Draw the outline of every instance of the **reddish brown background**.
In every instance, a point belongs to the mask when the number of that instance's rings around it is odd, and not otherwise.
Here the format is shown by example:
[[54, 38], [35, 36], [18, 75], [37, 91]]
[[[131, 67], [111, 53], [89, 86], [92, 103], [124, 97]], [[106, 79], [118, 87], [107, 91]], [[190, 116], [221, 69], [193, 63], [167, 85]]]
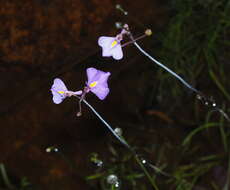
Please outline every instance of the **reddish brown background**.
[[[117, 3], [121, 3], [128, 10], [130, 15], [134, 15], [137, 20], [141, 21], [144, 26], [157, 30], [164, 25], [165, 16], [164, 5], [160, 5], [157, 1], [147, 0], [138, 1], [92, 0], [0, 0], [0, 93], [0, 121], [1, 125], [0, 160], [4, 164], [11, 175], [19, 178], [25, 175], [33, 183], [44, 189], [90, 189], [84, 180], [84, 177], [91, 174], [87, 156], [92, 152], [104, 152], [104, 144], [113, 137], [85, 106], [83, 108], [84, 112], [81, 118], [75, 117], [77, 109], [77, 102], [72, 98], [59, 105], [53, 104], [51, 95], [49, 90], [55, 77], [61, 77], [70, 89], [76, 90], [83, 87], [86, 79], [85, 70], [89, 65], [113, 73], [110, 80], [111, 92], [104, 102], [99, 101], [94, 95], [88, 95], [88, 101], [113, 124], [138, 121], [135, 114], [137, 108], [142, 104], [143, 90], [136, 87], [145, 83], [145, 78], [140, 78], [139, 72], [146, 67], [145, 59], [136, 53], [135, 49], [131, 46], [124, 48], [125, 58], [118, 63], [108, 58], [101, 58], [101, 52], [97, 44], [98, 37], [102, 35], [115, 35], [117, 31], [113, 24], [117, 21], [128, 21], [135, 35], [141, 34], [145, 28], [125, 18], [114, 8]], [[55, 145], [71, 160], [75, 163], [77, 168], [72, 169], [60, 156], [46, 153], [45, 148], [51, 145]], [[149, 44], [143, 41], [147, 48]]]

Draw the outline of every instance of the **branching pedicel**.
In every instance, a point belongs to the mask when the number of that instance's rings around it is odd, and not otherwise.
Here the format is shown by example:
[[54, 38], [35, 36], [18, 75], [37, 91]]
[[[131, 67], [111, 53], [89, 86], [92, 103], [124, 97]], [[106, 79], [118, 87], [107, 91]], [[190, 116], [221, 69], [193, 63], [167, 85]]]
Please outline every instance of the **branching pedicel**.
[[[132, 34], [127, 24], [124, 24], [121, 31], [115, 38], [111, 37], [106, 37], [104, 36], [99, 38], [98, 43], [102, 48], [102, 56], [111, 56], [115, 59], [118, 60], [122, 59], [123, 56], [123, 55], [121, 47], [123, 47], [129, 44], [133, 43], [139, 51], [147, 57], [156, 64], [161, 67], [172, 75], [176, 78], [184, 85], [189, 89], [195, 93], [198, 100], [200, 101], [206, 106], [210, 107], [213, 111], [217, 111], [222, 115], [224, 116], [226, 120], [230, 122], [230, 119], [228, 115], [219, 107], [217, 105], [213, 97], [208, 97], [205, 95], [200, 91], [195, 88], [187, 82], [181, 77], [169, 68], [158, 61], [149, 54], [142, 48], [140, 46], [136, 41], [146, 36], [150, 36], [152, 33], [150, 29], [145, 30], [145, 34], [135, 39]], [[121, 44], [121, 40], [125, 37], [123, 36], [127, 36], [132, 40], [122, 45]], [[102, 38], [104, 43], [102, 43], [101, 44]], [[123, 8], [122, 11], [124, 11]], [[119, 57], [119, 59], [116, 58]]]
[[81, 102], [83, 101], [93, 112], [106, 126], [119, 141], [124, 145], [131, 151], [133, 151], [131, 147], [127, 144], [127, 142], [122, 139], [112, 128], [100, 115], [85, 99], [86, 92], [87, 93], [91, 91], [101, 100], [104, 100], [108, 94], [109, 90], [107, 82], [109, 75], [110, 77], [110, 72], [105, 72], [98, 70], [94, 68], [89, 68], [88, 67], [87, 72], [88, 81], [86, 82], [86, 86], [83, 91], [78, 91], [74, 92], [72, 91], [68, 91], [66, 86], [62, 80], [58, 78], [54, 79], [54, 82], [51, 88], [51, 91], [53, 95], [53, 102], [57, 104], [59, 104], [67, 97], [76, 96], [79, 100], [79, 113], [78, 111], [77, 116], [81, 116]]
[[78, 98], [79, 100], [79, 113], [78, 111], [77, 116], [81, 116], [81, 102], [84, 102], [90, 109], [100, 120], [109, 130], [119, 141], [122, 144], [132, 152], [137, 162], [140, 166], [149, 180], [154, 189], [158, 190], [155, 181], [150, 175], [144, 165], [144, 164], [148, 164], [142, 160], [134, 150], [124, 139], [121, 135], [118, 135], [115, 131], [102, 117], [85, 99], [85, 97], [86, 93], [90, 92], [90, 91], [94, 93], [99, 99], [104, 100], [108, 94], [109, 90], [107, 82], [109, 75], [110, 77], [110, 72], [105, 72], [98, 70], [94, 68], [89, 68], [88, 67], [87, 72], [88, 81], [86, 82], [86, 86], [83, 91], [80, 90], [75, 92], [67, 90], [67, 88], [62, 80], [58, 78], [54, 79], [54, 82], [51, 88], [51, 91], [53, 95], [53, 102], [57, 104], [60, 104], [66, 97], [70, 97], [73, 96]]

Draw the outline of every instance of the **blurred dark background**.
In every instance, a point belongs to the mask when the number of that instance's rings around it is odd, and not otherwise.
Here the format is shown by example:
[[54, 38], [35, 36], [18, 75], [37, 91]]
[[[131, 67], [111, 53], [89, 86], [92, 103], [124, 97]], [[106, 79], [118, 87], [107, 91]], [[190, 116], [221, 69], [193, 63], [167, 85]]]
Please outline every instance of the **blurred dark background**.
[[[54, 78], [58, 77], [62, 79], [70, 90], [78, 90], [83, 88], [86, 80], [86, 68], [92, 67], [113, 73], [109, 79], [110, 93], [106, 99], [102, 101], [92, 94], [87, 94], [87, 99], [94, 107], [112, 126], [122, 128], [127, 140], [154, 163], [157, 159], [158, 151], [162, 150], [163, 157], [160, 161], [171, 165], [168, 171], [172, 171], [178, 165], [187, 163], [192, 160], [191, 152], [184, 157], [177, 154], [182, 152], [181, 143], [187, 134], [212, 118], [215, 122], [219, 123], [220, 116], [199, 103], [194, 94], [176, 80], [145, 57], [132, 45], [123, 48], [124, 58], [119, 61], [101, 57], [101, 50], [96, 41], [101, 35], [114, 36], [120, 31], [115, 28], [115, 22], [119, 21], [129, 24], [131, 30], [135, 36], [142, 35], [146, 28], [152, 28], [153, 35], [140, 41], [142, 47], [183, 77], [191, 84], [205, 93], [214, 96], [219, 106], [228, 112], [229, 98], [229, 85], [228, 81], [229, 61], [229, 21], [226, 16], [229, 12], [229, 1], [220, 1], [219, 5], [214, 6], [212, 1], [200, 1], [192, 4], [189, 0], [184, 4], [177, 0], [173, 1], [145, 0], [140, 1], [118, 0], [29, 0], [0, 0], [0, 121], [1, 125], [0, 162], [4, 164], [7, 173], [15, 186], [19, 186], [21, 178], [25, 176], [32, 185], [31, 189], [102, 189], [98, 183], [85, 180], [86, 176], [92, 175], [95, 171], [89, 160], [90, 154], [95, 151], [106, 161], [111, 164], [111, 146], [118, 150], [119, 155], [124, 155], [126, 151], [87, 107], [83, 105], [83, 115], [79, 118], [75, 116], [78, 109], [78, 101], [73, 98], [67, 99], [60, 105], [53, 104], [50, 89]], [[194, 148], [194, 155], [202, 156], [212, 154], [224, 155], [220, 162], [226, 167], [226, 150], [223, 146], [220, 135], [211, 145], [209, 140], [213, 139], [212, 131], [206, 136], [195, 140], [199, 145], [198, 150]], [[128, 17], [124, 16], [114, 6], [119, 3], [129, 12]], [[59, 153], [47, 153], [46, 148], [53, 145], [59, 149]], [[127, 189], [133, 189], [131, 185], [127, 185]], [[169, 154], [172, 160], [166, 159]], [[122, 156], [118, 156], [116, 160], [120, 160]], [[222, 121], [222, 125], [229, 125]], [[149, 182], [140, 181], [144, 184]]]

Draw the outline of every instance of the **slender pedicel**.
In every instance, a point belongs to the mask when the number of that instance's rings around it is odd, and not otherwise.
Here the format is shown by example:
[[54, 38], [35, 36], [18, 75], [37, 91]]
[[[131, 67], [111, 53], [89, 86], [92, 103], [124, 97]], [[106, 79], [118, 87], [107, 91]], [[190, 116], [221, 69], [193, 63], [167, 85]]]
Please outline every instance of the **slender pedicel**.
[[[155, 179], [151, 177], [149, 173], [142, 162], [141, 161], [141, 160], [138, 155], [127, 142], [118, 135], [112, 128], [100, 115], [84, 98], [83, 101], [93, 112], [105, 125], [119, 141], [131, 151], [135, 158], [138, 164], [140, 165], [141, 169], [142, 169], [149, 180], [151, 184], [154, 188], [155, 190], [159, 190], [156, 184]], [[76, 96], [76, 97], [80, 98], [77, 96]], [[159, 168], [158, 170], [160, 170]]]
[[[126, 23], [123, 27], [123, 30], [126, 30], [127, 32], [126, 34], [129, 36], [132, 41], [127, 43], [133, 43], [138, 49], [138, 50], [155, 63], [164, 69], [175, 77], [183, 84], [188, 88], [197, 94], [197, 99], [198, 99], [207, 106], [211, 107], [214, 110], [212, 111], [217, 111], [222, 115], [223, 115], [225, 119], [229, 122], [230, 122], [230, 118], [222, 109], [218, 107], [213, 99], [214, 98], [209, 98], [203, 94], [203, 93], [192, 86], [188, 83], [181, 77], [173, 71], [158, 61], [150, 55], [144, 50], [142, 49], [136, 41], [138, 39], [135, 39], [129, 29], [128, 25]], [[152, 33], [150, 29], [147, 29], [145, 32], [145, 36], [150, 36]], [[126, 45], [128, 45], [127, 44], [123, 44]]]
[[135, 152], [128, 143], [117, 134], [113, 129], [101, 116], [93, 107], [94, 106], [92, 106], [83, 98], [81, 97], [83, 96], [79, 97], [78, 95], [73, 95], [76, 97], [81, 100], [79, 102], [81, 101], [85, 103], [91, 110], [105, 125], [112, 133], [122, 144], [128, 148], [131, 152], [136, 154]]
[[197, 98], [207, 106], [211, 106], [212, 109], [213, 107], [213, 111], [217, 111], [222, 115], [223, 115], [225, 119], [229, 122], [230, 122], [230, 118], [229, 117], [221, 108], [217, 107], [217, 106], [214, 100], [206, 97], [205, 95], [198, 90], [193, 87], [189, 84], [182, 78], [170, 69], [164, 65], [159, 62], [142, 49], [135, 41], [134, 44], [145, 56], [146, 56], [158, 65], [167, 71], [174, 76], [180, 81], [188, 88], [197, 94], [198, 95], [196, 96], [201, 98]]
[[[109, 92], [109, 88], [107, 86], [107, 81], [110, 74], [109, 72], [105, 72], [97, 70], [94, 68], [88, 68], [87, 70], [87, 74], [88, 80], [86, 84], [87, 84], [83, 91], [71, 92], [73, 91], [68, 91], [65, 85], [61, 79], [55, 79], [53, 86], [52, 84], [53, 101], [58, 104], [62, 102], [65, 97], [69, 97], [74, 96], [78, 98], [79, 100], [79, 113], [78, 111], [77, 116], [81, 116], [81, 102], [84, 102], [91, 110], [112, 133], [119, 141], [122, 144], [131, 151], [131, 152], [135, 157], [136, 160], [144, 172], [147, 177], [154, 188], [156, 190], [158, 190], [156, 183], [154, 178], [152, 178], [139, 157], [133, 148], [126, 142], [124, 138], [115, 131], [100, 115], [84, 98], [85, 98], [85, 94], [91, 91], [100, 99], [102, 100], [107, 96]], [[99, 93], [97, 88], [95, 88], [99, 85], [100, 90], [102, 90], [102, 94], [101, 92]], [[48, 147], [47, 152], [49, 152], [54, 149]], [[58, 148], [53, 150], [58, 151]], [[99, 79], [96, 77], [100, 76]]]
[[[118, 140], [132, 152], [136, 154], [135, 152], [127, 142], [123, 139], [115, 132], [114, 131], [112, 128], [100, 115], [85, 99], [81, 100], [88, 106], [95, 115], [99, 118], [112, 133]], [[77, 97], [79, 98], [78, 95]]]
[[133, 40], [127, 42], [120, 46], [123, 47], [124, 47], [137, 41], [147, 36], [148, 35], [144, 34], [138, 37]]
[[[155, 59], [139, 46], [133, 36], [129, 29], [129, 26], [126, 24], [124, 24], [123, 28], [126, 32], [125, 34], [129, 36], [132, 41], [133, 42], [127, 42], [129, 43], [133, 43], [138, 49], [138, 50], [155, 63], [167, 71], [175, 77], [180, 81], [188, 88], [195, 92], [195, 93], [199, 93], [199, 91], [186, 82], [184, 79], [167, 67]], [[149, 29], [148, 28], [145, 32], [145, 34], [143, 36], [148, 36], [152, 35], [152, 31]], [[141, 37], [142, 39], [142, 35]]]
[[125, 10], [120, 4], [116, 4], [116, 9], [118, 10], [125, 15], [128, 19], [133, 21], [134, 22], [138, 25], [142, 27], [143, 28], [145, 28], [145, 26], [142, 22], [138, 22], [140, 21], [133, 16], [135, 15], [131, 15], [128, 13], [129, 12]]
[[222, 109], [218, 108], [214, 109], [214, 111], [217, 111], [224, 116], [225, 119], [229, 122], [230, 122], [230, 118], [229, 117]]
[[116, 7], [116, 9], [120, 10], [124, 15], [128, 15], [128, 12], [123, 9], [120, 4], [117, 4]]
[[186, 82], [184, 79], [170, 69], [155, 59], [151, 56], [145, 51], [135, 42], [134, 43], [134, 44], [141, 52], [155, 63], [167, 71], [175, 77], [180, 81], [188, 88], [196, 93], [199, 93], [199, 91]]
[[[152, 34], [152, 33], [151, 29], [147, 29], [144, 34], [136, 38], [132, 38], [131, 41], [127, 42], [120, 47], [123, 47], [127, 45], [132, 44], [137, 41], [147, 36], [153, 35]], [[129, 36], [130, 34], [129, 29], [127, 24], [127, 27], [125, 24], [124, 27], [126, 26], [126, 27], [125, 30], [127, 35]]]
[[80, 117], [82, 114], [81, 102], [82, 102], [86, 95], [86, 93], [90, 90], [86, 87], [85, 87], [82, 94], [78, 103], [79, 105], [79, 110], [76, 115], [78, 116], [76, 117]]

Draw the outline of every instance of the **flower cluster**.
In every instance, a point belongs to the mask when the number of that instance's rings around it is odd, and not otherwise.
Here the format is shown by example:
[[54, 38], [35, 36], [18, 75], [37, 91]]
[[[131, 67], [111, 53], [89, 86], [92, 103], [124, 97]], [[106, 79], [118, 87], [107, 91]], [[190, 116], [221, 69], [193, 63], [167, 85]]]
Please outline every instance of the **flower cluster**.
[[[87, 74], [87, 79], [86, 86], [82, 89], [84, 90], [72, 91], [68, 90], [66, 86], [62, 80], [58, 78], [54, 79], [53, 86], [52, 84], [51, 90], [53, 97], [53, 101], [55, 104], [59, 104], [67, 97], [76, 96], [80, 99], [79, 104], [79, 110], [80, 110], [77, 115], [80, 116], [81, 114], [81, 101], [84, 100], [86, 94], [90, 92], [94, 93], [100, 100], [104, 100], [107, 96], [109, 94], [108, 79], [110, 75], [110, 72], [105, 72], [98, 70], [95, 68], [87, 68], [86, 72]], [[123, 55], [121, 42], [124, 38], [125, 34], [126, 35], [130, 36], [130, 34], [129, 29], [127, 24], [125, 24], [122, 29], [121, 32], [114, 37], [103, 36], [98, 39], [98, 45], [101, 46], [102, 50], [102, 56], [107, 57], [112, 57], [116, 60], [119, 60], [123, 58]], [[135, 41], [131, 36], [132, 42], [131, 43]]]
[[85, 96], [85, 94], [91, 91], [93, 93], [101, 100], [104, 100], [108, 94], [109, 93], [108, 82], [107, 82], [110, 75], [110, 72], [105, 72], [98, 70], [94, 68], [89, 68], [87, 70], [86, 69], [88, 81], [87, 79], [86, 86], [83, 90], [75, 91], [69, 91], [66, 86], [62, 80], [58, 78], [54, 79], [53, 86], [52, 84], [51, 90], [53, 97], [53, 102], [56, 104], [60, 104], [66, 97], [77, 96], [81, 96], [79, 95]]
[[[53, 102], [56, 104], [60, 104], [65, 98], [73, 96], [79, 98], [79, 110], [76, 115], [81, 117], [82, 113], [81, 108], [81, 103], [84, 102], [84, 103], [107, 128], [117, 139], [120, 143], [124, 145], [134, 156], [134, 157], [149, 180], [153, 188], [154, 189], [158, 189], [154, 178], [151, 177], [146, 168], [147, 166], [152, 169], [156, 172], [167, 177], [175, 178], [174, 176], [167, 173], [161, 171], [161, 169], [142, 158], [137, 154], [136, 150], [131, 147], [122, 135], [122, 130], [118, 128], [114, 129], [106, 122], [103, 118], [85, 99], [86, 94], [90, 92], [97, 96], [100, 100], [104, 100], [110, 92], [108, 85], [108, 80], [111, 73], [102, 71], [92, 67], [86, 69], [87, 79], [86, 84], [82, 90], [74, 91], [68, 90], [66, 86], [62, 80], [58, 78], [54, 79], [53, 84], [50, 90], [51, 90], [53, 97]], [[152, 35], [152, 31], [148, 28], [143, 35], [136, 38], [134, 38], [127, 24], [126, 24], [121, 27], [121, 31], [117, 35], [112, 37], [108, 36], [103, 36], [99, 37], [98, 41], [98, 45], [102, 48], [102, 57], [111, 57], [116, 60], [120, 60], [123, 58], [123, 54], [122, 47], [132, 43], [142, 54], [148, 58], [155, 64], [159, 66], [169, 73], [181, 82], [185, 86], [192, 91], [197, 94], [197, 99], [213, 110], [211, 111], [218, 111], [226, 120], [230, 122], [230, 118], [221, 108], [217, 106], [213, 98], [206, 97], [204, 94], [195, 88], [187, 82], [179, 75], [163, 64], [157, 60], [143, 49], [136, 41], [146, 36]], [[107, 183], [111, 185], [112, 189], [119, 188], [120, 183], [118, 178], [116, 175], [110, 174], [107, 178]], [[100, 168], [103, 163], [94, 156], [91, 160], [96, 163]], [[58, 152], [58, 149], [52, 146], [46, 149], [47, 152]], [[128, 13], [124, 11], [120, 5], [117, 5], [116, 8], [123, 12], [126, 16]], [[129, 41], [123, 44], [122, 43], [126, 36], [129, 37]]]

